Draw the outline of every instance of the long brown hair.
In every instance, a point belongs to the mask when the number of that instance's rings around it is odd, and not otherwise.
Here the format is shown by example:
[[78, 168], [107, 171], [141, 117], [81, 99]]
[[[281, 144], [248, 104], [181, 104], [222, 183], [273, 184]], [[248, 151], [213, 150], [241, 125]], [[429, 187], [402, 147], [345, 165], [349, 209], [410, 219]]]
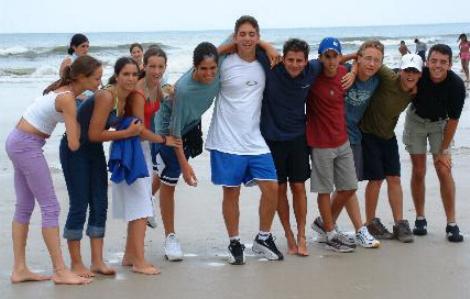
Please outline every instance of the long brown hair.
[[102, 66], [102, 63], [96, 59], [88, 55], [84, 55], [77, 58], [71, 65], [64, 68], [63, 74], [61, 78], [50, 85], [43, 91], [43, 95], [47, 94], [51, 91], [53, 91], [61, 87], [69, 84], [76, 80], [81, 75], [86, 77], [90, 77], [96, 70]]

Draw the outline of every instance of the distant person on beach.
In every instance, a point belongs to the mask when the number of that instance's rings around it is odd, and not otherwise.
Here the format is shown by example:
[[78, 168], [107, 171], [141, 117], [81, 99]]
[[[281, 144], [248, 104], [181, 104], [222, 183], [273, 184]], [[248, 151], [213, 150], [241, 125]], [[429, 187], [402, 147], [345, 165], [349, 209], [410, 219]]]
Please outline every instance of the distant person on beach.
[[400, 43], [399, 49], [398, 49], [401, 55], [403, 56], [403, 55], [411, 53], [408, 48], [405, 42], [405, 41], [402, 40]]
[[[359, 181], [363, 180], [364, 167], [363, 163], [362, 136], [361, 132], [359, 128], [359, 124], [370, 102], [372, 96], [379, 85], [380, 81], [380, 77], [377, 73], [382, 66], [384, 54], [384, 46], [379, 40], [368, 40], [362, 44], [356, 54], [345, 55], [343, 59], [352, 58], [357, 59], [357, 75], [353, 85], [347, 91], [345, 98], [345, 111], [349, 141], [353, 155], [356, 174]], [[356, 193], [346, 202], [345, 207], [352, 222], [356, 233], [350, 244], [357, 244], [365, 248], [376, 248], [380, 246], [380, 242], [371, 235], [368, 230], [362, 219], [358, 199]], [[321, 218], [317, 218], [311, 226], [319, 235], [318, 240], [321, 242], [326, 242], [326, 233], [323, 227]], [[341, 210], [338, 206], [332, 206], [332, 216], [335, 224]], [[344, 234], [343, 238], [347, 238]], [[336, 194], [332, 196], [335, 198]]]
[[139, 70], [141, 71], [144, 69], [143, 60], [144, 51], [142, 45], [139, 43], [134, 43], [130, 45], [129, 51], [133, 60], [139, 65]]
[[[319, 59], [323, 65], [322, 72], [315, 81], [310, 89], [307, 100], [306, 140], [311, 150], [312, 167], [310, 180], [311, 192], [319, 193], [317, 200], [322, 222], [319, 226], [326, 237], [325, 243], [327, 248], [337, 252], [352, 252], [355, 247], [355, 241], [351, 242], [336, 231], [335, 224], [332, 214], [332, 207], [342, 208], [353, 196], [357, 188], [357, 180], [351, 147], [349, 143], [345, 115], [345, 91], [342, 86], [341, 81], [347, 72], [347, 68], [340, 64], [342, 51], [340, 41], [333, 37], [326, 37], [321, 41], [318, 49]], [[332, 201], [330, 195], [330, 193], [337, 192]]]
[[427, 66], [423, 70], [422, 76], [418, 83], [418, 93], [407, 111], [403, 135], [403, 141], [410, 156], [412, 164], [411, 191], [416, 211], [416, 219], [413, 231], [414, 235], [427, 235], [427, 222], [425, 216], [425, 184], [427, 145], [429, 143], [434, 162], [435, 169], [440, 183], [440, 192], [447, 220], [446, 232], [449, 242], [463, 242], [463, 237], [456, 222], [455, 207], [455, 184], [452, 174], [451, 143], [454, 137], [465, 100], [466, 93], [463, 80], [451, 70], [452, 62], [452, 51], [449, 46], [442, 44], [436, 44], [430, 48], [427, 61]]
[[211, 151], [211, 162], [212, 182], [216, 185], [221, 185], [223, 189], [222, 210], [230, 242], [229, 247], [229, 263], [239, 265], [245, 263], [244, 248], [240, 241], [239, 228], [239, 201], [241, 184], [250, 185], [257, 184], [261, 191], [261, 196], [259, 213], [260, 219], [259, 230], [252, 247], [253, 252], [262, 254], [269, 260], [282, 260], [283, 256], [276, 246], [270, 230], [277, 207], [277, 179], [276, 170], [270, 150], [261, 134], [260, 127], [261, 108], [265, 81], [265, 76], [262, 66], [256, 59], [256, 45], [260, 38], [258, 22], [252, 16], [242, 16], [236, 21], [233, 39], [237, 46], [237, 52], [227, 56], [220, 66], [220, 81], [221, 87], [216, 101], [206, 143], [206, 148]]
[[[405, 110], [416, 93], [416, 85], [421, 75], [423, 63], [422, 59], [417, 54], [405, 54], [401, 60], [400, 71], [397, 75], [393, 70], [383, 66], [378, 73], [381, 79], [379, 86], [371, 99], [368, 107], [361, 121], [360, 126], [362, 133], [362, 141], [364, 165], [363, 179], [368, 180], [365, 192], [366, 204], [366, 222], [368, 230], [376, 239], [397, 239], [402, 242], [408, 243], [413, 241], [413, 236], [407, 220], [403, 218], [403, 193], [400, 180], [401, 170], [398, 145], [394, 131], [400, 114]], [[387, 183], [387, 190], [394, 221], [393, 234], [389, 232], [380, 219], [376, 217], [376, 211], [380, 190], [384, 179]]]
[[414, 41], [416, 45], [416, 48], [415, 53], [421, 57], [423, 61], [423, 64], [426, 60], [426, 56], [427, 46], [424, 42], [422, 42], [417, 38], [416, 37]]
[[64, 71], [65, 67], [70, 66], [76, 58], [88, 54], [89, 46], [89, 40], [84, 34], [78, 33], [72, 36], [69, 46], [67, 50], [68, 55], [62, 62], [60, 66], [59, 73], [61, 77], [64, 75]]
[[[27, 109], [15, 128], [8, 137], [6, 143], [6, 151], [14, 166], [14, 176], [16, 197], [16, 205], [12, 227], [12, 232], [14, 259], [14, 266], [11, 278], [12, 283], [28, 281], [35, 281], [52, 279], [57, 284], [86, 284], [91, 282], [89, 278], [84, 278], [70, 271], [65, 265], [60, 248], [59, 223], [60, 206], [55, 193], [51, 176], [48, 165], [43, 153], [43, 146], [54, 130], [58, 122], [64, 122], [66, 130], [68, 147], [71, 151], [76, 151], [80, 148], [79, 138], [80, 130], [76, 118], [76, 107], [75, 98], [85, 90], [96, 90], [101, 82], [102, 68], [100, 62], [89, 56], [80, 56], [69, 66], [65, 66], [63, 77], [46, 88], [43, 95], [35, 100]], [[42, 222], [42, 234], [52, 261], [54, 273], [52, 277], [37, 274], [30, 271], [26, 264], [25, 252], [30, 219], [35, 203], [35, 198], [41, 208]]]
[[468, 85], [470, 82], [469, 68], [470, 54], [470, 43], [467, 38], [467, 34], [461, 34], [458, 39], [459, 43], [459, 55], [461, 62], [462, 69], [465, 75], [465, 81]]

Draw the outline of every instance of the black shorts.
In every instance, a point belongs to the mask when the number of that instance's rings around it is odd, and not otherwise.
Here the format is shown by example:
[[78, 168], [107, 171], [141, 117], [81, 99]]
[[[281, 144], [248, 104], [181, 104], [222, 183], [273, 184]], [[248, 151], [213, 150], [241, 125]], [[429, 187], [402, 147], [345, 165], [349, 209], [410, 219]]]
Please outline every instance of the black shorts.
[[400, 161], [397, 141], [395, 136], [387, 140], [375, 136], [375, 135], [363, 133], [362, 145], [364, 166], [363, 173], [363, 180], [382, 180], [389, 176], [400, 176]]
[[301, 136], [294, 139], [286, 141], [274, 141], [266, 140], [272, 154], [276, 169], [278, 180], [279, 183], [292, 182], [305, 182], [310, 176], [309, 149], [307, 145], [305, 136]]
[[425, 55], [426, 51], [420, 51], [415, 54], [419, 55], [422, 59], [424, 63], [426, 61], [426, 59]]

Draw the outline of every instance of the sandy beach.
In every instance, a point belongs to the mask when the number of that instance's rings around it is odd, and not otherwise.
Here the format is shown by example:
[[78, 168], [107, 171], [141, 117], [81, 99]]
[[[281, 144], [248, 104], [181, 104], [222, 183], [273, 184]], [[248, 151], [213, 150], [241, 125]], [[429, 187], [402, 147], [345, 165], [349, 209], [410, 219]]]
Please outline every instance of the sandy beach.
[[[470, 202], [467, 198], [470, 193], [469, 177], [470, 163], [470, 110], [468, 102], [464, 107], [455, 139], [453, 154], [453, 171], [457, 189], [457, 220], [466, 240], [459, 244], [449, 243], [445, 237], [446, 220], [440, 197], [439, 183], [432, 164], [432, 157], [428, 155], [427, 196], [426, 211], [429, 235], [416, 238], [413, 244], [404, 244], [397, 241], [383, 241], [379, 249], [357, 248], [354, 253], [343, 254], [329, 251], [316, 241], [311, 228], [307, 228], [310, 257], [286, 256], [283, 262], [270, 262], [251, 253], [251, 245], [258, 230], [258, 206], [260, 193], [258, 188], [243, 188], [240, 201], [241, 213], [240, 222], [241, 240], [246, 246], [247, 263], [243, 266], [233, 266], [226, 263], [228, 239], [221, 211], [222, 189], [211, 184], [208, 151], [191, 162], [199, 180], [197, 188], [189, 187], [181, 181], [176, 190], [176, 231], [185, 253], [184, 261], [175, 263], [166, 261], [163, 256], [164, 233], [160, 216], [157, 217], [158, 227], [147, 231], [146, 244], [146, 257], [163, 271], [159, 276], [145, 276], [132, 273], [129, 268], [120, 266], [125, 244], [126, 223], [114, 219], [109, 208], [104, 252], [106, 261], [118, 270], [115, 277], [97, 276], [91, 284], [86, 286], [55, 286], [51, 281], [11, 285], [10, 280], [13, 258], [11, 235], [11, 224], [15, 201], [13, 182], [13, 169], [4, 149], [6, 137], [31, 101], [41, 93], [44, 87], [57, 77], [58, 66], [65, 53], [65, 49], [56, 49], [56, 43], [62, 44], [68, 37], [57, 34], [53, 38], [33, 35], [19, 36], [35, 46], [16, 47], [15, 35], [2, 37], [8, 41], [0, 57], [0, 97], [5, 103], [0, 110], [0, 237], [0, 299], [57, 298], [104, 298], [109, 299], [132, 298], [225, 298], [289, 299], [294, 298], [404, 298], [452, 298], [461, 299], [470, 298]], [[110, 75], [115, 58], [127, 54], [127, 44], [135, 38], [146, 42], [162, 41], [170, 55], [168, 72], [173, 83], [189, 66], [193, 45], [204, 39], [220, 42], [226, 36], [226, 32], [176, 34], [171, 32], [155, 37], [153, 33], [125, 34], [117, 33], [108, 39], [106, 34], [95, 34], [92, 46], [98, 45], [97, 56], [105, 62], [105, 76]], [[41, 235], [40, 207], [36, 205], [30, 227], [27, 250], [27, 261], [32, 270], [45, 274], [52, 274], [51, 263]], [[60, 223], [62, 232], [68, 210], [68, 197], [60, 164], [58, 143], [64, 129], [59, 125], [44, 148], [61, 206]], [[404, 197], [404, 215], [413, 227], [415, 215], [409, 187], [411, 163], [401, 141], [404, 120], [402, 115], [395, 130], [400, 148]], [[374, 35], [389, 36], [389, 28], [376, 29], [366, 27], [360, 31], [356, 28], [332, 28], [334, 34], [347, 37], [344, 48], [349, 51], [358, 47], [366, 37]], [[417, 26], [411, 31], [417, 34], [428, 34], [427, 43], [442, 41], [455, 44], [456, 33], [443, 25]], [[399, 60], [397, 45], [404, 35], [410, 44], [409, 28], [397, 25], [386, 41], [387, 52], [384, 63], [396, 67]], [[267, 37], [279, 48], [288, 36], [304, 36], [314, 44], [324, 35], [323, 29], [316, 30], [268, 31]], [[382, 188], [377, 214], [390, 230], [393, 220], [386, 193], [386, 188]], [[272, 230], [279, 248], [286, 254], [286, 243], [280, 222], [276, 215]], [[316, 194], [308, 193], [308, 226], [318, 214]], [[344, 212], [338, 220], [339, 228], [352, 232], [353, 226]], [[88, 238], [84, 238], [82, 244], [83, 257], [86, 264], [90, 262]], [[364, 182], [359, 184], [358, 195], [364, 219]], [[203, 116], [203, 130], [206, 134], [212, 110]], [[68, 265], [69, 259], [66, 243], [62, 238], [62, 251]], [[454, 56], [454, 71], [460, 74], [460, 63]], [[35, 45], [40, 41], [47, 51]], [[295, 230], [295, 220], [292, 212], [291, 221]]]
[[[413, 244], [403, 244], [396, 241], [384, 241], [378, 250], [358, 248], [355, 253], [341, 254], [325, 250], [322, 245], [314, 242], [312, 230], [308, 229], [310, 257], [287, 256], [283, 262], [269, 262], [254, 255], [247, 249], [247, 264], [243, 266], [231, 266], [225, 262], [227, 239], [221, 213], [221, 190], [210, 183], [209, 159], [206, 152], [192, 162], [200, 180], [198, 187], [194, 188], [182, 184], [177, 187], [176, 198], [176, 229], [185, 253], [185, 261], [176, 263], [165, 261], [163, 257], [163, 236], [161, 220], [157, 229], [147, 231], [146, 253], [149, 260], [161, 268], [161, 275], [151, 277], [134, 274], [128, 269], [120, 266], [125, 239], [125, 223], [113, 219], [109, 211], [105, 249], [105, 259], [118, 270], [116, 277], [97, 276], [89, 286], [54, 286], [52, 282], [30, 283], [12, 285], [9, 280], [13, 257], [12, 258], [10, 223], [14, 207], [14, 193], [11, 167], [3, 151], [0, 184], [3, 195], [0, 203], [1, 233], [0, 244], [0, 282], [1, 298], [96, 298], [102, 296], [115, 299], [155, 297], [160, 298], [396, 298], [468, 298], [470, 273], [470, 234], [465, 234], [466, 241], [460, 244], [452, 244], [446, 241], [444, 232], [445, 218], [439, 194], [438, 181], [431, 164], [428, 161], [427, 194], [427, 213], [429, 236], [417, 238]], [[459, 147], [454, 156], [454, 172], [457, 188], [457, 208], [459, 224], [465, 233], [470, 228], [470, 203], [465, 197], [470, 191], [467, 174], [470, 167], [470, 155], [467, 147]], [[241, 198], [241, 239], [250, 247], [258, 226], [257, 213], [259, 193], [258, 188], [243, 188]], [[51, 266], [40, 232], [40, 212], [36, 208], [31, 224], [27, 254], [30, 267], [42, 273], [51, 273]], [[404, 212], [407, 219], [414, 221], [414, 210], [409, 189], [410, 162], [408, 157], [401, 151], [404, 197]], [[53, 167], [52, 172], [57, 193], [62, 206], [61, 225], [65, 222], [68, 205], [67, 193], [61, 171]], [[392, 226], [392, 217], [384, 190], [381, 194], [378, 214], [388, 226]], [[281, 226], [276, 217], [273, 228], [279, 246], [285, 253], [286, 245]], [[314, 194], [308, 194], [309, 207], [308, 224], [318, 215]], [[351, 230], [352, 226], [346, 216], [342, 215], [338, 224], [345, 230]], [[84, 261], [89, 262], [88, 239], [83, 240]], [[364, 182], [358, 191], [359, 199], [363, 198]], [[64, 255], [68, 261], [66, 246], [64, 241], [62, 245]], [[467, 106], [461, 118], [470, 117]], [[459, 135], [470, 129], [464, 126], [459, 131]], [[51, 155], [58, 154], [56, 149], [49, 149]], [[6, 136], [0, 138], [3, 145]]]

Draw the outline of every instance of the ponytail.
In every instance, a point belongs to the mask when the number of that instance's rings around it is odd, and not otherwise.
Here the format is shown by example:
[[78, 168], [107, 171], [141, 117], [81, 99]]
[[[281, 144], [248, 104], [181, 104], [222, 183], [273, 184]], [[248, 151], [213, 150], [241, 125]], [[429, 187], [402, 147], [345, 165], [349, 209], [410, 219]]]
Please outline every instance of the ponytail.
[[56, 81], [51, 84], [43, 91], [43, 95], [45, 95], [49, 93], [49, 92], [57, 89], [61, 87], [69, 84], [73, 81], [71, 77], [71, 66], [69, 65], [70, 66], [65, 66], [63, 70], [63, 74], [60, 79]]
[[114, 73], [108, 80], [108, 85], [112, 85], [117, 83], [116, 76]]
[[89, 77], [93, 75], [98, 68], [102, 67], [102, 63], [96, 59], [87, 55], [78, 57], [70, 66], [65, 66], [62, 74], [61, 78], [50, 85], [43, 91], [43, 95], [47, 94], [51, 91], [53, 91], [63, 86], [69, 85], [71, 83], [77, 80], [80, 76]]

